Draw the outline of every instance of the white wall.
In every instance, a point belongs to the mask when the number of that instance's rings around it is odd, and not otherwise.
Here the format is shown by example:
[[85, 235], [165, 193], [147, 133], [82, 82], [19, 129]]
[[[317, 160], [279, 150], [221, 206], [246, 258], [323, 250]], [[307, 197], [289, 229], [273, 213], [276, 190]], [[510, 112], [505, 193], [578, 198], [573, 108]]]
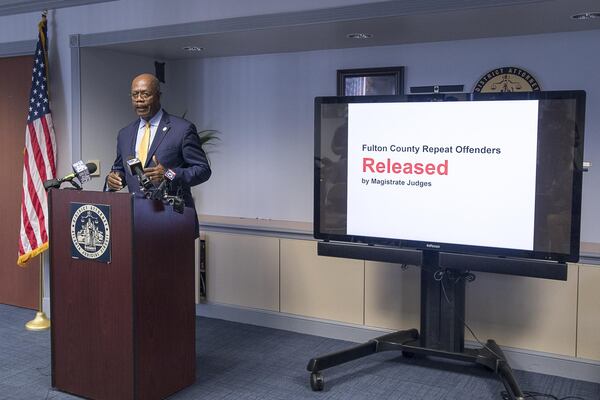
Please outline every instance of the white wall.
[[[51, 106], [57, 139], [58, 155], [58, 173], [68, 173], [71, 169], [71, 59], [69, 43], [69, 36], [73, 34], [97, 33], [199, 21], [264, 14], [307, 10], [375, 2], [381, 0], [251, 0], [172, 0], [168, 1], [156, 0], [121, 0], [112, 2], [60, 9], [49, 12], [50, 86], [52, 91]], [[37, 38], [37, 25], [40, 19], [40, 13], [29, 13], [10, 16], [0, 16], [0, 44], [26, 40], [33, 40]]]
[[109, 172], [116, 155], [116, 147], [118, 130], [136, 118], [128, 95], [132, 78], [142, 72], [153, 72], [154, 67], [153, 60], [145, 57], [129, 55], [98, 49], [82, 49], [81, 56], [81, 143], [83, 160], [100, 160], [101, 176], [84, 185], [87, 190], [102, 190], [105, 176]]
[[600, 242], [600, 188], [600, 116], [595, 111], [600, 105], [600, 55], [592, 50], [600, 40], [600, 31], [552, 34], [339, 50], [229, 57], [167, 63], [167, 69], [182, 80], [173, 85], [191, 108], [187, 116], [202, 128], [221, 130], [221, 141], [212, 157], [213, 173], [211, 180], [196, 190], [200, 213], [219, 215], [304, 221], [312, 222], [313, 182], [313, 100], [315, 96], [335, 95], [336, 69], [401, 65], [406, 67], [405, 87], [439, 84], [463, 84], [469, 92], [484, 73], [499, 66], [518, 66], [526, 69], [535, 75], [543, 90], [583, 89], [587, 91], [585, 158], [597, 166], [584, 175], [582, 241]]
[[[121, 53], [104, 49], [84, 48], [81, 52], [81, 122], [82, 160], [100, 160], [101, 170], [101, 177], [94, 179], [85, 185], [86, 190], [102, 190], [105, 176], [110, 170], [115, 158], [118, 131], [137, 118], [132, 106], [129, 95], [131, 82], [134, 77], [145, 72], [154, 73], [154, 59], [140, 56]], [[161, 91], [166, 94], [160, 99], [164, 107], [168, 109], [170, 104], [169, 97], [173, 103], [177, 103], [176, 92], [169, 89], [170, 76], [167, 76], [167, 83], [161, 85]]]
[[[312, 96], [335, 94], [335, 70], [339, 68], [403, 65], [407, 67], [406, 86], [439, 83], [464, 83], [469, 90], [484, 71], [503, 65], [518, 65], [534, 73], [544, 89], [588, 89], [586, 159], [600, 166], [599, 120], [594, 110], [598, 107], [599, 55], [592, 50], [597, 47], [600, 31], [369, 48], [212, 59], [172, 67], [188, 71], [188, 104], [202, 104], [202, 110], [187, 114], [202, 127], [220, 129], [223, 133], [223, 143], [213, 157], [215, 175], [198, 194], [200, 211], [207, 213], [311, 221], [312, 214]], [[250, 2], [235, 0], [178, 0], [167, 2], [156, 0], [123, 0], [114, 2], [58, 10], [49, 14], [52, 105], [58, 144], [59, 173], [69, 171], [71, 162], [71, 62], [68, 38], [70, 34], [102, 32], [259, 14], [304, 10], [372, 2], [377, 0], [318, 0], [295, 1], [259, 0]], [[593, 223], [600, 215], [600, 174], [593, 170], [585, 175], [582, 241], [600, 242], [600, 225]], [[0, 17], [0, 41], [5, 42], [35, 39], [39, 13]], [[265, 187], [273, 190], [274, 196], [265, 200], [260, 197]]]

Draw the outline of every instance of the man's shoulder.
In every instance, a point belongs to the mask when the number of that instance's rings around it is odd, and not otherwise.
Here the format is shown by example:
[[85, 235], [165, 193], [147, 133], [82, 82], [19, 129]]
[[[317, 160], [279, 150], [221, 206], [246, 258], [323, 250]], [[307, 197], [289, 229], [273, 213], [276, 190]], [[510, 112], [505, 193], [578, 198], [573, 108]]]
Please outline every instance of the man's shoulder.
[[163, 119], [165, 119], [174, 127], [179, 127], [186, 128], [190, 126], [195, 125], [192, 122], [185, 119], [172, 114], [170, 114], [165, 111], [162, 112], [164, 112]]
[[138, 118], [127, 125], [120, 129], [119, 134], [120, 137], [123, 134], [129, 133], [135, 129], [136, 133], [139, 125], [140, 119]]

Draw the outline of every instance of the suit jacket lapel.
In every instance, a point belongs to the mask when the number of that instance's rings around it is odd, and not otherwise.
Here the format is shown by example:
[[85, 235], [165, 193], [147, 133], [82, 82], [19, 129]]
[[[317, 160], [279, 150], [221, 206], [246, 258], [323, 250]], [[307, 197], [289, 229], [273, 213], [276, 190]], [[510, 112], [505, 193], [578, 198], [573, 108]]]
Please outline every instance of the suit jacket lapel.
[[150, 148], [148, 152], [146, 163], [144, 167], [148, 167], [149, 166], [153, 156], [162, 141], [170, 129], [171, 128], [169, 116], [166, 111], [163, 110], [163, 115], [159, 124], [153, 140]]
[[125, 164], [129, 156], [135, 157], [136, 155], [136, 143], [137, 135], [139, 127], [139, 117], [135, 122], [131, 124], [130, 131], [130, 144], [129, 151], [127, 154], [123, 154], [123, 160]]

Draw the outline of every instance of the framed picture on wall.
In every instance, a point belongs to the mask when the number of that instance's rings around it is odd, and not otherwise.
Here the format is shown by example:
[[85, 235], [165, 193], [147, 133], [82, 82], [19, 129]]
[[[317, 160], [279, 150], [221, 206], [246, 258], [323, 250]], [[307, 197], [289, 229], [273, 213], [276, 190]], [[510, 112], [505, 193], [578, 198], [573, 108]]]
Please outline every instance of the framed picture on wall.
[[343, 96], [380, 95], [400, 95], [404, 93], [404, 67], [398, 66], [394, 67], [373, 68], [351, 69], [337, 70], [337, 96]]

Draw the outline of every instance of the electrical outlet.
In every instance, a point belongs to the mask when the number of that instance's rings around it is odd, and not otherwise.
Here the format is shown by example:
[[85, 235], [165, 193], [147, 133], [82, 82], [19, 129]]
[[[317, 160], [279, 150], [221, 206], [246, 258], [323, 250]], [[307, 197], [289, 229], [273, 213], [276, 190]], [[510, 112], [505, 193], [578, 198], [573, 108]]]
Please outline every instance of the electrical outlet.
[[94, 173], [90, 174], [90, 176], [95, 177], [99, 177], [101, 174], [100, 165], [100, 161], [98, 160], [89, 160], [85, 163], [92, 163], [96, 165], [96, 170]]

